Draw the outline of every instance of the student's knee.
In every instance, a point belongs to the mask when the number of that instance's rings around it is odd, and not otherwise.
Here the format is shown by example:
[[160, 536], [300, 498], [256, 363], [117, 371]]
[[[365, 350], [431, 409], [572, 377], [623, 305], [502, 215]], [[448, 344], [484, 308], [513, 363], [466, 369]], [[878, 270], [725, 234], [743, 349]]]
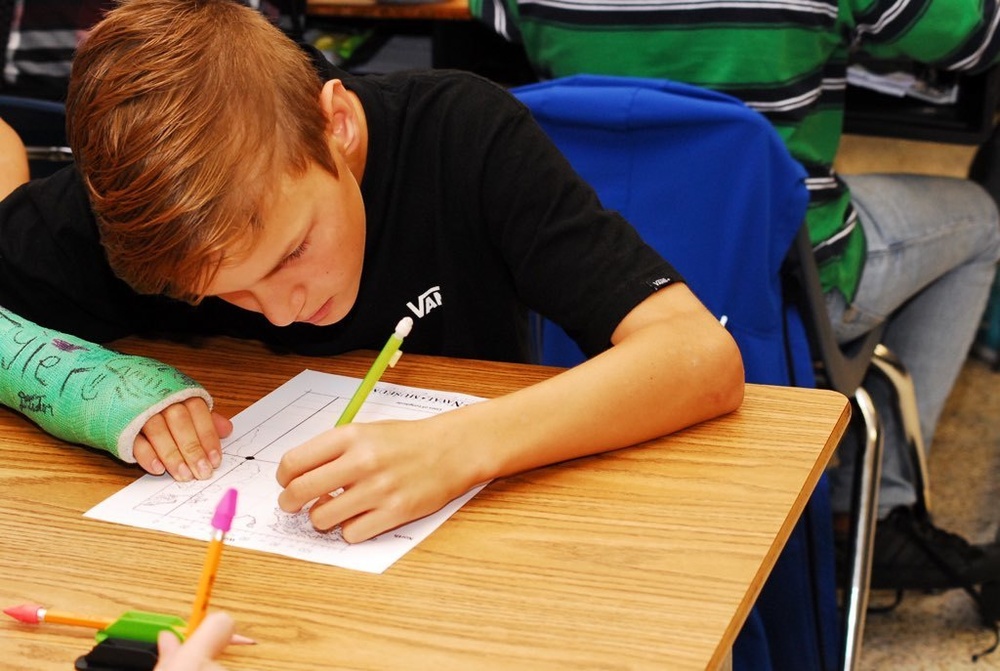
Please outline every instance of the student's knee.
[[986, 188], [975, 182], [967, 181], [968, 189], [968, 204], [969, 212], [973, 212], [981, 232], [980, 257], [991, 261], [995, 263], [1000, 262], [1000, 210], [996, 201]]

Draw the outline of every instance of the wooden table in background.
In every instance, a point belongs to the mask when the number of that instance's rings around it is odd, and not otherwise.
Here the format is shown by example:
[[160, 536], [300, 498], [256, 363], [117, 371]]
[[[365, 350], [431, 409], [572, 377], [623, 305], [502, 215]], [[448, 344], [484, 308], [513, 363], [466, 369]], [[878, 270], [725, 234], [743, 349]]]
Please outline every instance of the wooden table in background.
[[[231, 670], [410, 669], [702, 669], [723, 666], [735, 638], [844, 429], [849, 412], [846, 398], [832, 392], [750, 385], [740, 411], [644, 445], [577, 460], [493, 482], [434, 533], [380, 576], [330, 567], [239, 548], [225, 550], [210, 605], [235, 615], [239, 631], [260, 641], [256, 646], [229, 647], [222, 660]], [[0, 407], [0, 603], [5, 607], [31, 600], [57, 609], [113, 617], [131, 608], [187, 616], [206, 550], [204, 542], [85, 518], [81, 514], [142, 474], [104, 454], [55, 441], [14, 412]], [[132, 340], [117, 343], [118, 349], [160, 358], [200, 380], [213, 394], [220, 412], [234, 414], [305, 368], [362, 377], [374, 353], [321, 358], [272, 355], [256, 345], [218, 338], [196, 347]], [[549, 377], [556, 369], [408, 355], [384, 376], [386, 381], [492, 397]], [[5, 670], [64, 671], [93, 646], [93, 631], [60, 625], [28, 626], [6, 619], [0, 626], [0, 664]]]
[[307, 0], [307, 14], [316, 17], [343, 17], [393, 19], [438, 20], [471, 20], [471, 15], [468, 0], [441, 0], [437, 2], [401, 2], [397, 3], [387, 2], [355, 3], [338, 0]]

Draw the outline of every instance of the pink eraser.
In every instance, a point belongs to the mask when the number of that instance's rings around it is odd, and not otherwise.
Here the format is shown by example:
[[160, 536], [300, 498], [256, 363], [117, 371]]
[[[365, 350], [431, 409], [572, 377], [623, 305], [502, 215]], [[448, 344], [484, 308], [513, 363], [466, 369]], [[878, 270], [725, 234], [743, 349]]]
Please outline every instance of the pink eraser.
[[226, 491], [216, 508], [212, 521], [213, 528], [226, 532], [230, 531], [231, 524], [235, 514], [237, 495], [237, 489], [231, 488]]
[[43, 607], [37, 604], [30, 603], [26, 603], [21, 605], [4, 609], [4, 613], [21, 622], [33, 624], [38, 624], [40, 621], [38, 614]]

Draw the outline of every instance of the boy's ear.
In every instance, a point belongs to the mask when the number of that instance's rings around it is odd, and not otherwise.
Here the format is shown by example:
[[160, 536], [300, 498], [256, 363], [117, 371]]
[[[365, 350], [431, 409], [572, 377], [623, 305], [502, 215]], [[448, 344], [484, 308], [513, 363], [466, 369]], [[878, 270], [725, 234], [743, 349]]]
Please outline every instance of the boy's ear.
[[320, 104], [327, 121], [327, 131], [330, 138], [345, 152], [349, 152], [355, 145], [359, 137], [359, 126], [361, 122], [351, 96], [340, 79], [326, 81], [320, 93]]

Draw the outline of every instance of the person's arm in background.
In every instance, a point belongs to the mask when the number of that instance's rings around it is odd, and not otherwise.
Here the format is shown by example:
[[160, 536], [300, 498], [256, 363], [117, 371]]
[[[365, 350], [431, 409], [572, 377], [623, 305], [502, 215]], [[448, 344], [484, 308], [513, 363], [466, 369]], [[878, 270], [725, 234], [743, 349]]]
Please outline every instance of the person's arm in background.
[[0, 198], [6, 197], [9, 193], [29, 179], [29, 172], [27, 156], [23, 142], [13, 128], [0, 118]]

